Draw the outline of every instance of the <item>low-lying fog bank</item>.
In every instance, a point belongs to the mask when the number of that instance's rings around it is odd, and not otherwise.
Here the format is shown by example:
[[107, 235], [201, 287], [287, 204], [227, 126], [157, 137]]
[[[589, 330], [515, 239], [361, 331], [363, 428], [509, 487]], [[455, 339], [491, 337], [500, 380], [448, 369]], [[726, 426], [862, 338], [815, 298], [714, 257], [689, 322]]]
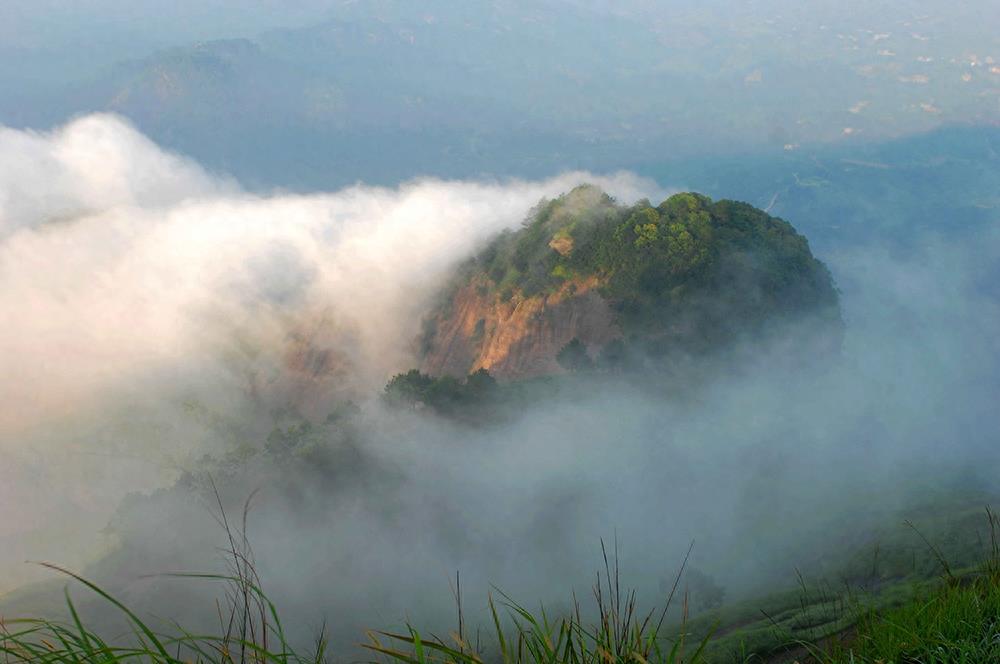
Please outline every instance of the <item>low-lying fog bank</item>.
[[[188, 581], [138, 578], [154, 572], [219, 569], [224, 544], [206, 475], [210, 471], [232, 515], [257, 488], [248, 528], [265, 588], [304, 638], [325, 620], [335, 638], [358, 641], [362, 628], [452, 620], [448, 580], [460, 569], [466, 604], [480, 607], [491, 582], [527, 604], [569, 602], [571, 590], [584, 595], [600, 562], [600, 537], [620, 541], [624, 577], [654, 600], [694, 539], [693, 563], [735, 596], [790, 579], [794, 565], [822, 568], [827, 553], [911, 500], [948, 487], [995, 489], [998, 322], [995, 275], [1000, 238], [989, 228], [952, 237], [945, 226], [902, 254], [887, 244], [823, 255], [841, 290], [847, 332], [841, 358], [789, 367], [779, 339], [740, 366], [706, 368], [704, 381], [670, 399], [627, 379], [594, 376], [553, 394], [500, 426], [471, 427], [426, 413], [389, 409], [377, 396], [391, 374], [412, 367], [421, 316], [455, 264], [497, 231], [517, 225], [540, 198], [557, 196], [583, 181], [595, 182], [624, 202], [664, 196], [657, 184], [627, 175], [566, 174], [541, 182], [414, 182], [393, 190], [356, 186], [339, 192], [306, 196], [247, 194], [235, 183], [159, 149], [115, 117], [91, 115], [46, 135], [0, 129], [0, 361], [5, 376], [0, 419], [1, 541], [0, 592], [45, 575], [20, 562], [28, 557], [80, 566], [111, 550], [89, 573], [147, 612], [196, 622], [213, 620], [212, 589]], [[314, 424], [304, 430], [291, 405]]]

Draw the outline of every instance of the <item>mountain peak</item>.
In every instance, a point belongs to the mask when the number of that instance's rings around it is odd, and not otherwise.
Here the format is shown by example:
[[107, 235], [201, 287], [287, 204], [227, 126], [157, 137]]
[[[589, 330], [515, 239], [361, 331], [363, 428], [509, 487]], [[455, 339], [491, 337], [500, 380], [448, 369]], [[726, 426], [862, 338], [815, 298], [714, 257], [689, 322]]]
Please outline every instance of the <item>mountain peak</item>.
[[426, 322], [422, 344], [422, 369], [430, 374], [462, 376], [482, 368], [505, 380], [561, 372], [558, 353], [574, 340], [596, 358], [610, 344], [626, 344], [647, 356], [661, 357], [677, 353], [706, 354], [750, 340], [805, 319], [822, 321], [820, 328], [809, 326], [810, 334], [840, 330], [839, 298], [827, 268], [810, 253], [807, 241], [791, 225], [745, 203], [713, 200], [697, 193], [677, 193], [654, 207], [645, 199], [631, 206], [622, 206], [597, 187], [583, 185], [554, 200], [540, 202], [517, 231], [505, 231], [463, 266]]

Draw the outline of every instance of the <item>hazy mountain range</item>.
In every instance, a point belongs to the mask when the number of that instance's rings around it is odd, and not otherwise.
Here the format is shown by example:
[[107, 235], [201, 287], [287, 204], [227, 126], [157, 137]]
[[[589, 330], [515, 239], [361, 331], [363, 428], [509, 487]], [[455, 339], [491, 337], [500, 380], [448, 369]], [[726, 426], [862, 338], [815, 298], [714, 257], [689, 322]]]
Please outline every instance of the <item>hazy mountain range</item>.
[[155, 140], [254, 186], [306, 189], [364, 182], [391, 184], [420, 174], [454, 177], [482, 174], [537, 177], [569, 168], [611, 169], [740, 151], [791, 152], [833, 142], [862, 143], [956, 123], [994, 121], [1000, 101], [1000, 47], [987, 6], [942, 8], [937, 3], [810, 3], [807, 9], [791, 2], [720, 3], [584, 2], [533, 2], [407, 3], [382, 0], [375, 2], [311, 3], [286, 17], [295, 27], [263, 31], [281, 10], [266, 4], [246, 14], [222, 1], [207, 6], [187, 28], [176, 18], [183, 10], [161, 9], [164, 26], [147, 47], [135, 41], [151, 23], [131, 23], [108, 2], [104, 41], [90, 46], [82, 35], [103, 13], [80, 14], [70, 65], [50, 66], [44, 49], [30, 49], [34, 23], [22, 17], [23, 35], [2, 40], [0, 82], [13, 92], [0, 102], [0, 124], [46, 126], [77, 113], [104, 109], [124, 114]]

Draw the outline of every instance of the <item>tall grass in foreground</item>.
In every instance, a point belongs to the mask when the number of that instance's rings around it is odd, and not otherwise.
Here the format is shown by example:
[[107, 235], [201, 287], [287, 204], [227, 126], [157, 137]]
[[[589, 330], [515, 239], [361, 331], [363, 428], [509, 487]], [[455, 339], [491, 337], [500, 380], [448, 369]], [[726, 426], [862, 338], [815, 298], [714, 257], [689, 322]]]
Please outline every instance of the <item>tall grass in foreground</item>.
[[[257, 627], [251, 637], [232, 627], [218, 635], [193, 634], [175, 623], [175, 630], [170, 635], [156, 632], [127, 607], [102, 589], [84, 578], [55, 566], [47, 565], [76, 579], [105, 599], [126, 617], [132, 629], [132, 633], [112, 644], [84, 624], [67, 591], [65, 599], [72, 621], [65, 623], [42, 619], [26, 619], [0, 620], [0, 660], [6, 663], [91, 663], [144, 662], [162, 664], [189, 664], [193, 662], [206, 662], [222, 664], [248, 664], [255, 663], [304, 664], [324, 661], [325, 642], [320, 640], [315, 651], [306, 657], [295, 652], [286, 641], [280, 621], [274, 607], [256, 587], [248, 589], [271, 615], [252, 619]], [[203, 577], [225, 580], [235, 584], [241, 581], [232, 577], [205, 575]]]
[[573, 610], [569, 615], [551, 619], [543, 608], [535, 615], [498, 590], [499, 602], [491, 595], [488, 603], [493, 625], [492, 642], [484, 649], [478, 638], [471, 644], [464, 631], [460, 591], [456, 583], [456, 599], [459, 609], [458, 631], [450, 634], [447, 640], [437, 637], [425, 638], [412, 626], [406, 633], [370, 632], [366, 648], [393, 661], [408, 664], [487, 664], [495, 662], [505, 664], [701, 664], [711, 632], [686, 650], [684, 631], [687, 613], [686, 597], [682, 609], [684, 618], [677, 638], [668, 639], [663, 636], [665, 619], [676, 594], [688, 557], [686, 556], [664, 605], [660, 610], [642, 613], [638, 610], [635, 590], [622, 592], [616, 547], [613, 567], [609, 562], [603, 542], [605, 577], [598, 576], [593, 591], [597, 619], [589, 622], [582, 617], [581, 607], [574, 595]]
[[[493, 623], [493, 642], [472, 644], [465, 638], [462, 618], [449, 643], [435, 637], [424, 637], [411, 626], [406, 633], [370, 632], [370, 642], [362, 645], [382, 660], [414, 664], [444, 663], [453, 664], [600, 664], [699, 664], [709, 637], [705, 636], [688, 656], [683, 633], [676, 640], [666, 641], [660, 635], [669, 603], [658, 613], [639, 614], [634, 591], [622, 594], [616, 573], [594, 587], [598, 619], [591, 624], [582, 619], [579, 603], [572, 614], [552, 621], [543, 608], [535, 615], [500, 592], [501, 600], [489, 599], [489, 608]], [[137, 662], [156, 664], [188, 664], [195, 662], [226, 664], [312, 664], [326, 661], [326, 642], [320, 637], [313, 651], [303, 656], [287, 643], [277, 610], [255, 582], [246, 577], [210, 575], [177, 575], [226, 581], [230, 585], [228, 626], [218, 635], [191, 634], [176, 623], [172, 636], [155, 632], [129, 608], [89, 580], [56, 566], [46, 565], [79, 581], [126, 616], [133, 633], [118, 643], [110, 643], [84, 624], [67, 590], [66, 601], [72, 621], [64, 623], [41, 619], [0, 620], [0, 660], [6, 663], [39, 663], [66, 664]]]
[[50, 563], [40, 564], [74, 579], [98, 595], [126, 619], [132, 632], [111, 643], [83, 622], [67, 590], [65, 594], [70, 622], [28, 618], [6, 620], [0, 617], [0, 658], [5, 664], [30, 663], [75, 664], [137, 662], [156, 664], [189, 664], [193, 662], [221, 664], [307, 664], [325, 661], [326, 642], [322, 635], [317, 641], [314, 650], [306, 656], [297, 652], [288, 643], [277, 609], [261, 588], [246, 530], [246, 524], [252, 493], [244, 505], [241, 529], [229, 522], [217, 490], [215, 495], [220, 511], [217, 518], [228, 540], [225, 550], [228, 574], [171, 574], [163, 575], [225, 582], [225, 608], [218, 602], [219, 628], [217, 634], [195, 634], [174, 623], [169, 633], [155, 631], [132, 610], [96, 584], [77, 574]]
[[941, 565], [943, 578], [940, 584], [917, 594], [912, 600], [894, 608], [859, 611], [854, 626], [825, 648], [809, 647], [811, 658], [823, 664], [880, 664], [897, 663], [946, 664], [986, 664], [1000, 662], [1000, 544], [997, 517], [987, 508], [991, 537], [991, 552], [979, 569], [964, 575], [955, 575], [946, 561], [928, 541]]
[[[242, 530], [229, 523], [216, 492], [220, 512], [219, 521], [228, 538], [228, 574], [178, 574], [166, 575], [225, 582], [225, 602], [218, 605], [219, 625], [218, 634], [191, 633], [175, 622], [169, 633], [155, 631], [132, 610], [96, 584], [75, 573], [51, 564], [43, 565], [73, 578], [101, 597], [127, 620], [132, 632], [112, 643], [85, 625], [69, 594], [65, 594], [70, 621], [62, 622], [43, 619], [0, 619], [0, 664], [110, 664], [138, 662], [149, 664], [314, 664], [327, 661], [327, 642], [321, 634], [309, 654], [298, 653], [288, 642], [277, 610], [262, 589], [245, 529], [250, 500], [244, 505]], [[613, 566], [602, 543], [604, 574], [594, 586], [595, 620], [585, 620], [578, 601], [570, 615], [552, 619], [543, 608], [534, 614], [499, 591], [488, 600], [493, 632], [487, 641], [466, 639], [460, 584], [455, 584], [459, 628], [446, 640], [423, 634], [410, 625], [404, 633], [372, 631], [363, 646], [381, 663], [423, 664], [701, 664], [710, 633], [686, 650], [683, 628], [677, 639], [666, 640], [661, 633], [691, 551], [686, 555], [664, 606], [658, 611], [639, 613], [635, 591], [622, 591], [616, 545]], [[685, 597], [682, 608], [686, 623], [687, 605]]]

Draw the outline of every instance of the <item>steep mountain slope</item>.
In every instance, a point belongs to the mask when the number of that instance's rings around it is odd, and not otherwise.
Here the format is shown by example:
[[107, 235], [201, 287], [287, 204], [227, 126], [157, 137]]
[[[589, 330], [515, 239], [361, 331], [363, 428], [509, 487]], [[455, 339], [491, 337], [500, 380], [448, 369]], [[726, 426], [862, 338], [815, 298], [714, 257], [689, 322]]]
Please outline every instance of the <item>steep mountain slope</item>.
[[683, 354], [706, 354], [745, 341], [758, 340], [768, 333], [793, 331], [794, 343], [836, 345], [840, 330], [838, 295], [826, 267], [811, 255], [807, 241], [788, 224], [746, 204], [729, 201], [714, 202], [699, 194], [676, 194], [655, 207], [644, 201], [630, 207], [620, 206], [597, 188], [584, 186], [536, 208], [520, 230], [501, 235], [462, 268], [437, 309], [427, 318], [421, 346], [423, 371], [430, 374], [462, 376], [483, 368], [499, 378], [513, 379], [555, 373], [571, 365], [596, 361], [608, 367], [642, 356], [643, 360]]

